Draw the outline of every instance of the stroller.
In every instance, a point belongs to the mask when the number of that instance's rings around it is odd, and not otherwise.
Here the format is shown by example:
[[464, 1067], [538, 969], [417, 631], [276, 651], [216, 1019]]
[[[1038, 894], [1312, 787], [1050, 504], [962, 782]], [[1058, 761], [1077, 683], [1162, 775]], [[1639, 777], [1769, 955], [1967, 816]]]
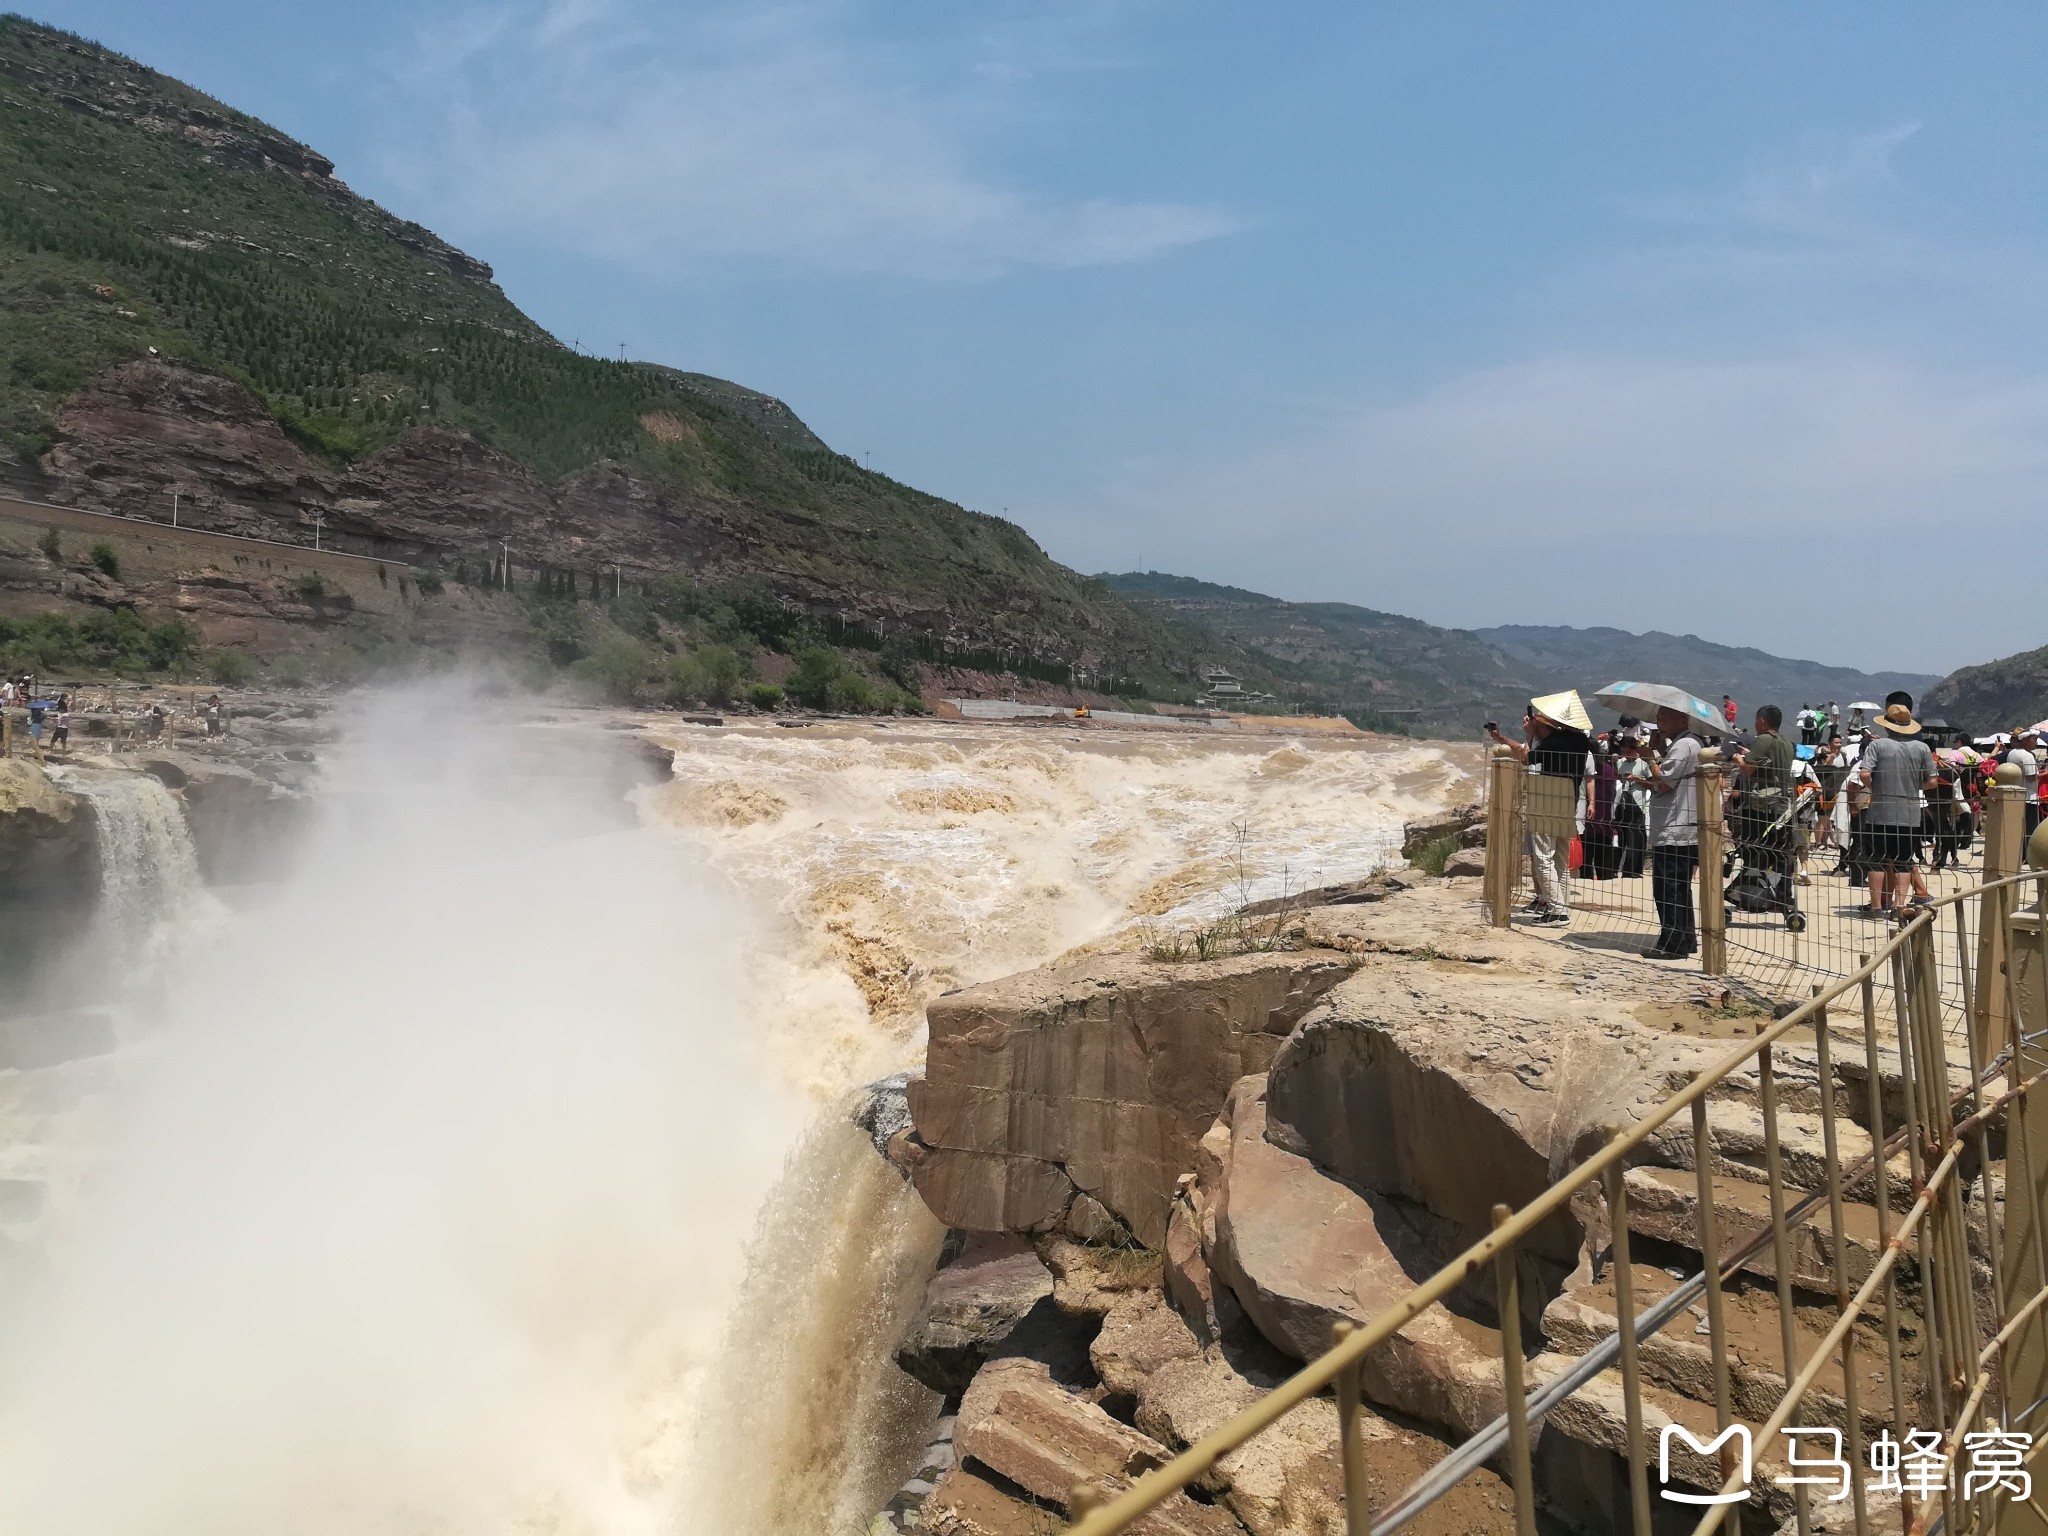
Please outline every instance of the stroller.
[[1798, 810], [1798, 796], [1782, 795], [1783, 809], [1758, 809], [1753, 799], [1746, 796], [1735, 818], [1740, 867], [1724, 890], [1724, 902], [1735, 910], [1748, 913], [1776, 913], [1783, 916], [1788, 932], [1803, 933], [1808, 921], [1798, 907], [1790, 849], [1793, 819]]

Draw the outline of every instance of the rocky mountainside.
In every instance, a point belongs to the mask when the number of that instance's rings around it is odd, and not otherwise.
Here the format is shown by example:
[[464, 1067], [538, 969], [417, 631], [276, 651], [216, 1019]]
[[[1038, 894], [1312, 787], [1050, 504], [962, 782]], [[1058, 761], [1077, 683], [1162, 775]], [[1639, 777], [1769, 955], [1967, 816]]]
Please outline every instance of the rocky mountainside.
[[1957, 670], [1926, 692], [1924, 712], [1940, 715], [1986, 733], [2035, 722], [2048, 715], [2048, 647], [2044, 647]]
[[1260, 593], [1157, 572], [1103, 575], [1107, 585], [1140, 604], [1198, 624], [1292, 664], [1343, 709], [1446, 728], [1472, 729], [1488, 717], [1514, 719], [1528, 697], [1570, 686], [1588, 690], [1627, 676], [1675, 683], [1711, 701], [1726, 692], [1745, 705], [1777, 702], [1790, 711], [1807, 702], [1851, 702], [1903, 687], [1917, 694], [1936, 681], [1932, 676], [1896, 673], [1868, 674], [1660, 632], [1637, 635], [1614, 629], [1524, 625], [1461, 631], [1343, 603], [1296, 603]]
[[1140, 605], [1194, 623], [1299, 667], [1308, 681], [1327, 693], [1338, 707], [1369, 718], [1413, 719], [1423, 724], [1472, 728], [1490, 715], [1510, 713], [1531, 694], [1531, 672], [1467, 632], [1440, 628], [1417, 620], [1342, 603], [1295, 603], [1243, 589], [1157, 572], [1128, 572], [1101, 576], [1107, 585]]
[[0, 21], [0, 463], [16, 490], [33, 498], [142, 516], [166, 517], [175, 490], [185, 524], [304, 542], [317, 518], [330, 545], [418, 564], [483, 567], [503, 549], [517, 569], [549, 568], [589, 585], [603, 572], [764, 578], [785, 602], [887, 631], [928, 633], [960, 647], [1104, 673], [1189, 673], [1201, 644], [1049, 559], [1020, 527], [906, 487], [831, 451], [778, 399], [705, 375], [581, 356], [545, 333], [503, 296], [486, 265], [351, 192], [317, 152], [155, 71], [73, 36], [11, 16]]
[[[1344, 604], [1299, 604], [1168, 576], [1089, 579], [1052, 561], [1020, 526], [917, 491], [833, 451], [780, 399], [703, 373], [582, 356], [535, 325], [497, 288], [488, 265], [351, 192], [317, 151], [158, 72], [67, 33], [4, 16], [0, 47], [0, 484], [31, 500], [162, 521], [175, 500], [183, 527], [323, 546], [425, 569], [424, 582], [389, 584], [407, 610], [381, 625], [324, 597], [313, 577], [143, 548], [154, 575], [140, 586], [88, 565], [89, 539], [51, 545], [25, 524], [0, 547], [0, 648], [10, 665], [78, 665], [89, 649], [51, 629], [119, 610], [162, 632], [157, 652], [196, 655], [195, 646], [320, 652], [345, 639], [367, 656], [512, 646], [556, 664], [612, 658], [613, 695], [627, 698], [706, 645], [787, 651], [825, 643], [885, 654], [890, 690], [924, 687], [937, 663], [984, 676], [993, 692], [1038, 682], [1189, 702], [1202, 666], [1223, 664], [1281, 709], [1341, 710], [1366, 723], [1465, 729], [1536, 691], [1633, 669], [1725, 687], [1713, 665], [1675, 655], [1620, 668], [1552, 643], [1455, 631]], [[602, 593], [639, 590], [640, 610], [565, 619], [534, 604]], [[1733, 691], [1759, 696], [1757, 657]]]

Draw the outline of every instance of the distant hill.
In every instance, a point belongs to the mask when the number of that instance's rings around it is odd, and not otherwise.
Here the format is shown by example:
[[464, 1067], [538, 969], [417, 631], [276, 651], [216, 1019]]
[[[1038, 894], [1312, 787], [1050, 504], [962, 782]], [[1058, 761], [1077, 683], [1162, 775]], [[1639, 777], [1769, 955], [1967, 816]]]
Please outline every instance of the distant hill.
[[1713, 702], [1726, 692], [1747, 709], [1771, 701], [1795, 711], [1802, 703], [1853, 702], [1903, 687], [1919, 695], [1936, 681], [1931, 675], [1857, 672], [1659, 632], [1639, 636], [1615, 629], [1513, 625], [1465, 632], [1343, 603], [1298, 603], [1243, 589], [1157, 572], [1106, 574], [1099, 579], [1132, 600], [1215, 632], [1297, 668], [1306, 685], [1344, 711], [1448, 730], [1469, 731], [1486, 718], [1515, 719], [1529, 696], [1570, 686], [1588, 690], [1623, 677], [1672, 682]]
[[1470, 633], [1343, 603], [1295, 603], [1251, 591], [1158, 572], [1128, 572], [1102, 575], [1099, 580], [1136, 603], [1208, 629], [1298, 669], [1302, 684], [1327, 706], [1372, 719], [1464, 730], [1515, 707], [1529, 687], [1527, 669]]
[[1887, 692], [1903, 689], [1919, 697], [1938, 681], [1932, 674], [1870, 673], [1778, 657], [1756, 649], [1725, 646], [1693, 636], [1654, 631], [1639, 635], [1613, 628], [1550, 626], [1497, 626], [1473, 633], [1538, 675], [1601, 683], [1628, 678], [1674, 683], [1713, 703], [1725, 693], [1735, 699], [1746, 715], [1758, 705], [1775, 702], [1789, 713], [1806, 704], [1881, 700]]
[[1986, 734], [2048, 717], [2048, 646], [1955, 671], [1927, 692], [1925, 709]]

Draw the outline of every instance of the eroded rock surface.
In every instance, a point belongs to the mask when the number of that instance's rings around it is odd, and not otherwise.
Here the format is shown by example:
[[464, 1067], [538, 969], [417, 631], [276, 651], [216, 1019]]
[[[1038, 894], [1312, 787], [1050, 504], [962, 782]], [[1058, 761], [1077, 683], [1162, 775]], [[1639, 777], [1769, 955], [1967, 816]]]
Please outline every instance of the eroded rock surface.
[[58, 888], [69, 894], [90, 893], [97, 876], [94, 821], [89, 802], [59, 789], [42, 769], [27, 758], [0, 759], [0, 902], [46, 895]]
[[[1539, 1196], [1563, 1172], [1679, 1085], [1700, 1050], [1650, 1036], [1629, 1012], [1630, 1004], [1477, 965], [1412, 964], [1370, 967], [1332, 992], [1277, 1053], [1268, 1094], [1272, 1140], [1359, 1189], [1411, 1201], [1459, 1228], [1454, 1252], [1485, 1234], [1496, 1203], [1518, 1208]], [[1584, 1232], [1570, 1211], [1560, 1211], [1532, 1233], [1524, 1247], [1560, 1267], [1548, 1290], [1578, 1261]]]
[[[955, 1448], [969, 1474], [982, 1467], [1045, 1503], [1065, 1511], [1074, 1488], [1087, 1482], [1112, 1495], [1171, 1458], [1168, 1448], [1058, 1385], [1038, 1362], [1006, 1358], [983, 1367], [963, 1400], [955, 1431]], [[1129, 1528], [1153, 1536], [1232, 1536], [1241, 1529], [1230, 1513], [1176, 1494]]]
[[918, 1322], [896, 1351], [897, 1365], [928, 1388], [957, 1397], [984, 1364], [1001, 1354], [1032, 1353], [1046, 1359], [1057, 1353], [1073, 1375], [1073, 1364], [1086, 1357], [1086, 1330], [1077, 1330], [1053, 1303], [1054, 1278], [1027, 1240], [1009, 1234], [975, 1234], [929, 1281]]
[[1149, 1247], [1164, 1241], [1169, 1197], [1234, 1081], [1268, 1067], [1289, 1029], [1358, 963], [1345, 955], [1311, 951], [1243, 956], [1195, 967], [1108, 956], [1031, 972], [960, 991], [930, 1005], [926, 1076], [909, 1087], [910, 1108], [926, 1151], [914, 1171], [919, 1191], [940, 1219], [961, 1229], [1047, 1233], [1062, 1229], [1078, 1194], [1085, 1194]]
[[[1315, 1358], [1330, 1347], [1336, 1322], [1366, 1323], [1397, 1302], [1449, 1258], [1426, 1212], [1408, 1210], [1386, 1197], [1368, 1197], [1322, 1172], [1305, 1157], [1274, 1144], [1267, 1133], [1264, 1079], [1253, 1076], [1234, 1088], [1225, 1115], [1204, 1139], [1198, 1189], [1213, 1223], [1214, 1239], [1204, 1257], [1266, 1340], [1297, 1361]], [[1490, 1330], [1438, 1308], [1426, 1312], [1367, 1356], [1364, 1389], [1374, 1401], [1461, 1433], [1470, 1433], [1500, 1410], [1497, 1344]]]

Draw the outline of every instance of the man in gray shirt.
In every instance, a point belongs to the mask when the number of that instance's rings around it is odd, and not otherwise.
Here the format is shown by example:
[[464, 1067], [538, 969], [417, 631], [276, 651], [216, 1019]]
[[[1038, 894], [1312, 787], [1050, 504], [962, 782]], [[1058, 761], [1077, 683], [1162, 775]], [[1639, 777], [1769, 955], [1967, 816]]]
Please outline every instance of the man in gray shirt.
[[[1887, 696], [1885, 709], [1865, 748], [1859, 765], [1869, 799], [1862, 815], [1865, 863], [1869, 871], [1870, 904], [1864, 909], [1869, 917], [1904, 912], [1921, 842], [1922, 794], [1941, 783], [1931, 749], [1920, 736], [1920, 725], [1911, 717], [1912, 696], [1897, 691]], [[1926, 905], [1926, 898], [1915, 898], [1913, 905]]]
[[1701, 745], [1689, 732], [1689, 719], [1677, 710], [1659, 709], [1657, 717], [1658, 732], [1668, 743], [1660, 759], [1652, 765], [1650, 785], [1649, 836], [1652, 870], [1652, 893], [1661, 926], [1657, 943], [1645, 953], [1648, 958], [1679, 959], [1692, 955], [1697, 949], [1692, 883], [1698, 863], [1698, 773]]

